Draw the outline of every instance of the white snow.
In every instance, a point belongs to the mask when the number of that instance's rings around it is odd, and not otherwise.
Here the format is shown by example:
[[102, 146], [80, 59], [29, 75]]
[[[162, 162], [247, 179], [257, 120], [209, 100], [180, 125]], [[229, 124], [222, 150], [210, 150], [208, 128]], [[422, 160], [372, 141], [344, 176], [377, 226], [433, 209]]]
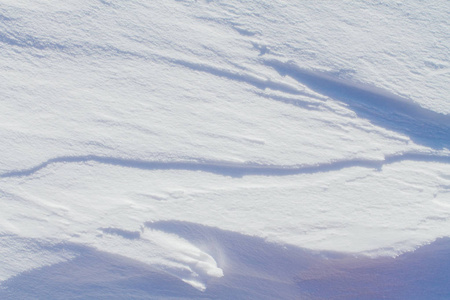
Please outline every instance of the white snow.
[[[125, 257], [204, 291], [233, 273], [243, 274], [232, 263], [245, 258], [226, 257], [227, 251], [218, 249], [230, 232], [315, 251], [335, 251], [375, 257], [396, 256], [449, 235], [450, 215], [450, 48], [449, 23], [450, 6], [447, 1], [394, 1], [298, 2], [222, 0], [118, 1], [2, 1], [0, 8], [0, 154], [0, 279], [6, 287], [11, 280], [51, 265], [90, 258], [92, 249], [98, 262], [109, 254]], [[191, 229], [206, 227], [202, 241], [176, 229], [180, 221]], [[157, 228], [163, 221], [174, 226], [173, 231]], [[234, 238], [237, 246], [243, 238], [238, 234]]]

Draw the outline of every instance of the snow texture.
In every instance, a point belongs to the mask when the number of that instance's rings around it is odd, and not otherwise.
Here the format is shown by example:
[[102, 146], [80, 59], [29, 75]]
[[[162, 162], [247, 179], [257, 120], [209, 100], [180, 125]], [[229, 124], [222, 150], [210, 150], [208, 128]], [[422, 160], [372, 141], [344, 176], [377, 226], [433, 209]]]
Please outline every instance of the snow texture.
[[445, 299], [449, 299], [450, 238], [450, 4], [444, 0], [418, 1], [314, 1], [172, 0], [164, 1], [57, 0], [2, 0], [0, 7], [0, 154], [0, 299]]

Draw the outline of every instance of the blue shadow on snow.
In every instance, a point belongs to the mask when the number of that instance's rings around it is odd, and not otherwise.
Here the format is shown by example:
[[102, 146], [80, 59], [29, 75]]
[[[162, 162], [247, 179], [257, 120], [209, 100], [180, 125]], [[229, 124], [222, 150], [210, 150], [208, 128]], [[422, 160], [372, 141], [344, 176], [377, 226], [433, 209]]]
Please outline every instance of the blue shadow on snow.
[[284, 76], [289, 76], [313, 90], [319, 93], [347, 104], [349, 108], [360, 116], [369, 120], [372, 124], [407, 135], [415, 142], [435, 149], [450, 148], [450, 115], [445, 115], [422, 107], [414, 103], [409, 99], [405, 99], [384, 90], [373, 87], [365, 86], [352, 82], [337, 78], [325, 73], [312, 71], [303, 69], [290, 62], [285, 63], [274, 60], [267, 60], [265, 63]]
[[313, 251], [292, 246], [270, 243], [262, 239], [220, 229], [182, 221], [161, 221], [145, 224], [146, 230], [157, 230], [178, 235], [210, 254], [224, 271], [224, 277], [211, 279], [207, 284], [207, 289], [202, 293], [169, 274], [154, 267], [117, 255], [101, 252], [87, 247], [70, 244], [62, 244], [49, 247], [56, 247], [80, 254], [74, 260], [23, 273], [4, 282], [0, 291], [0, 299], [361, 299], [404, 299], [419, 300], [450, 299], [450, 238], [440, 239], [413, 252], [407, 253], [395, 258], [384, 257], [375, 259], [343, 253], [320, 251]]

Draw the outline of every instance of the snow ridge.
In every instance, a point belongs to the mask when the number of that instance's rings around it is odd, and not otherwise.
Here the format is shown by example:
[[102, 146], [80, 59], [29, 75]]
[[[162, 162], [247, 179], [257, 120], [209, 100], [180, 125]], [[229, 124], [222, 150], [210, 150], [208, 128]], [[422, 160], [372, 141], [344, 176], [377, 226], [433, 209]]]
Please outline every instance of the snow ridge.
[[282, 75], [287, 75], [295, 79], [300, 83], [323, 95], [346, 103], [353, 111], [377, 125], [406, 134], [412, 139], [417, 142], [436, 149], [450, 148], [450, 115], [442, 114], [422, 107], [408, 99], [406, 99], [379, 88], [368, 86], [362, 84], [339, 78], [323, 72], [302, 69], [291, 61], [284, 63], [277, 60], [266, 60], [265, 64], [275, 69]]
[[165, 1], [5, 0], [0, 8], [0, 48], [4, 54], [0, 64], [2, 99], [0, 181], [0, 298], [69, 298], [284, 299], [375, 298], [408, 299], [427, 294], [429, 300], [448, 295], [450, 240], [440, 243], [433, 240], [449, 235], [450, 211], [450, 139], [448, 21], [445, 0], [425, 6], [419, 0], [402, 3], [330, 2], [187, 0]]

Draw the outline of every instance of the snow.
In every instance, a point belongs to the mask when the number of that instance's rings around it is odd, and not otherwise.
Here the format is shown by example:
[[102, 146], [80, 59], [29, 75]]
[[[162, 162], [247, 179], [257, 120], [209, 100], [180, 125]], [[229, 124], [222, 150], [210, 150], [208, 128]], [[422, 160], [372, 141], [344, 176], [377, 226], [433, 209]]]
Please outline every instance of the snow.
[[[450, 125], [449, 4], [445, 1], [407, 1], [298, 2], [198, 0], [154, 1], [2, 1], [0, 8], [0, 88], [1, 92], [0, 145], [0, 298], [73, 298], [82, 291], [85, 298], [133, 297], [251, 299], [344, 297], [371, 298], [367, 281], [351, 296], [349, 283], [359, 278], [352, 265], [364, 266], [357, 271], [374, 276], [392, 261], [392, 272], [410, 272], [410, 280], [398, 281], [398, 289], [415, 290], [419, 278], [403, 260], [423, 265], [429, 260], [415, 253], [449, 253], [450, 191]], [[420, 285], [432, 299], [449, 294], [448, 288], [435, 289], [433, 282]], [[425, 268], [438, 284], [446, 269], [433, 264]], [[379, 297], [402, 298], [407, 294], [395, 293], [378, 285]], [[71, 283], [65, 292], [57, 288], [57, 282]], [[331, 283], [334, 289], [326, 296], [323, 288]], [[335, 276], [333, 272], [350, 274], [342, 280]], [[313, 281], [323, 287], [320, 293]]]

